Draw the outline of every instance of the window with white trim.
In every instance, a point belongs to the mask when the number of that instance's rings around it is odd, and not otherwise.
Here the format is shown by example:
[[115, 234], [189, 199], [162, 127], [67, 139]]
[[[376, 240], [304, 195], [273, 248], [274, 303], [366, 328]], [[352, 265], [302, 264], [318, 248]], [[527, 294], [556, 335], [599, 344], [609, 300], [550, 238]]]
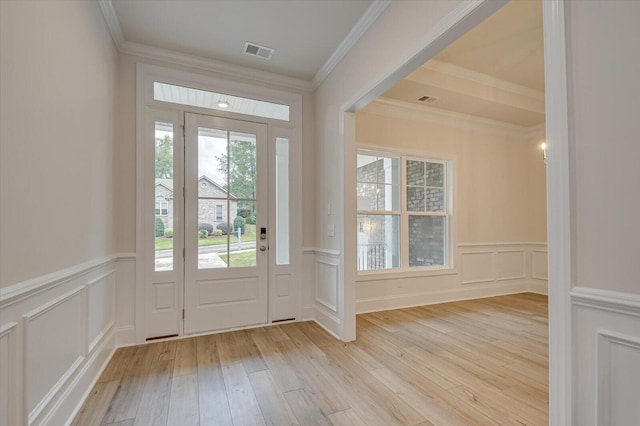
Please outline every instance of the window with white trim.
[[168, 214], [168, 201], [163, 197], [156, 197], [155, 206], [155, 215], [158, 216], [167, 216]]
[[358, 150], [357, 161], [357, 221], [358, 271], [385, 270], [391, 269], [404, 270], [445, 268], [450, 267], [449, 250], [450, 241], [449, 234], [451, 219], [449, 173], [449, 161], [420, 158], [363, 150]]

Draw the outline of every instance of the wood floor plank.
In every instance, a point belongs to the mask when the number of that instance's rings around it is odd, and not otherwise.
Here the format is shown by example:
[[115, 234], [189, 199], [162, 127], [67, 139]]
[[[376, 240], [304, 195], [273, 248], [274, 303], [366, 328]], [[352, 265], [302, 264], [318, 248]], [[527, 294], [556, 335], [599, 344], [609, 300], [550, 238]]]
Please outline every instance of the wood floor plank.
[[105, 423], [113, 423], [124, 420], [133, 419], [136, 417], [147, 379], [147, 374], [153, 362], [157, 357], [157, 347], [153, 344], [147, 344], [134, 348], [136, 349], [132, 359], [127, 365], [119, 384], [118, 388], [103, 421]]
[[195, 374], [173, 376], [171, 387], [171, 392], [169, 404], [167, 425], [172, 426], [199, 426], [198, 380], [197, 373]]
[[[165, 359], [154, 362], [148, 372], [144, 389], [134, 423], [134, 425], [163, 425], [167, 423], [168, 410], [171, 392], [171, 388], [173, 365], [173, 359]], [[167, 354], [166, 349], [171, 347], [162, 345], [160, 348], [160, 355]]]
[[98, 382], [91, 392], [87, 399], [71, 424], [73, 426], [86, 426], [101, 425], [104, 417], [117, 390], [119, 381], [112, 381], [110, 382]]
[[130, 346], [117, 349], [112, 358], [105, 368], [100, 377], [97, 383], [116, 381], [121, 379], [125, 372], [129, 363], [133, 358], [138, 348], [135, 346]]
[[[313, 364], [308, 361], [315, 358], [308, 358], [299, 347], [291, 341], [282, 341], [277, 343], [285, 359], [289, 364], [300, 381], [301, 386], [305, 388], [307, 392], [313, 395], [317, 404], [324, 412], [328, 414], [348, 409], [350, 407], [342, 393], [329, 382], [323, 373]], [[326, 358], [323, 351], [323, 357], [315, 357], [318, 358]]]
[[197, 374], [197, 359], [196, 338], [187, 338], [185, 339], [181, 339], [177, 341], [176, 352], [173, 374], [175, 376]]
[[331, 422], [327, 416], [316, 403], [312, 395], [311, 395], [304, 389], [300, 389], [292, 391], [286, 392], [285, 391], [284, 396], [295, 415], [300, 425], [309, 426], [318, 426], [331, 425]]
[[196, 342], [198, 381], [198, 388], [200, 423], [202, 425], [210, 425], [233, 426], [220, 362], [217, 347], [217, 335], [199, 336]]
[[357, 315], [357, 340], [346, 344], [337, 340], [316, 323], [303, 322], [160, 342], [117, 350], [74, 420], [73, 425], [211, 425], [231, 426], [246, 425], [362, 425], [373, 426], [412, 425], [545, 425], [548, 420], [548, 310], [546, 297], [532, 294], [521, 294]]
[[266, 424], [271, 426], [300, 425], [283, 395], [277, 388], [269, 370], [263, 370], [249, 374], [249, 378]]
[[334, 426], [368, 426], [353, 409], [348, 409], [347, 410], [339, 411], [328, 415], [329, 419]]
[[242, 363], [242, 362], [222, 363], [222, 370], [225, 383], [227, 397], [234, 426], [253, 426], [266, 425], [250, 382]]
[[285, 358], [279, 346], [271, 338], [267, 332], [262, 334], [253, 334], [252, 338], [258, 348], [270, 370], [278, 388], [283, 392], [300, 389], [304, 386], [300, 378], [291, 368], [289, 363]]

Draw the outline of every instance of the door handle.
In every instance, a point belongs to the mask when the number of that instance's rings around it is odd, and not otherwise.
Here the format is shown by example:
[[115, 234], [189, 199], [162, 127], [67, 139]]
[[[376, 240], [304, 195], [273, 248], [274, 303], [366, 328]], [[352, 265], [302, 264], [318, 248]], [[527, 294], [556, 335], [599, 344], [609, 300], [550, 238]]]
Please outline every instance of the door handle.
[[266, 251], [267, 247], [263, 245], [261, 246], [260, 247], [260, 251], [264, 251], [262, 252]]

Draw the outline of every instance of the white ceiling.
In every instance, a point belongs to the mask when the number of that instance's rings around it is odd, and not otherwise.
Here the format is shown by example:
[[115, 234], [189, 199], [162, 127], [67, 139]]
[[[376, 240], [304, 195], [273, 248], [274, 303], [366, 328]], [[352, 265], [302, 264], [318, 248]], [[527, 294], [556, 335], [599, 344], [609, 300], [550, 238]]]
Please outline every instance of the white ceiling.
[[[371, 0], [217, 0], [213, 1], [193, 0], [168, 0], [162, 1], [140, 0], [111, 0], [124, 41], [178, 52], [203, 58], [251, 68], [309, 81], [313, 79], [334, 52], [375, 2]], [[269, 61], [242, 53], [245, 40], [275, 49], [275, 53]]]
[[[544, 73], [542, 19], [542, 0], [513, 0], [506, 5], [385, 93], [382, 97], [421, 106], [428, 110], [434, 108], [444, 111], [450, 111], [524, 127], [531, 127], [544, 123]], [[435, 103], [425, 104], [416, 100], [425, 95], [440, 98]]]

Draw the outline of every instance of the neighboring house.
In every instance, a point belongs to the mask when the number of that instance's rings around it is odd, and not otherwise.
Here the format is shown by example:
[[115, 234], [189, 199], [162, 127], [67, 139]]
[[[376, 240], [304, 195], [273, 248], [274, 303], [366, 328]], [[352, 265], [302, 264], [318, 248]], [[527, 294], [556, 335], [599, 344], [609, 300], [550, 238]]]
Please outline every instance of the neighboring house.
[[[208, 177], [203, 175], [198, 179], [198, 193], [199, 197], [204, 197], [199, 200], [198, 217], [198, 224], [205, 223], [211, 224], [215, 228], [221, 223], [232, 222], [237, 215], [237, 204], [236, 197], [229, 195], [229, 202], [230, 214], [228, 214], [227, 205], [227, 191]], [[173, 179], [156, 178], [155, 183], [155, 216], [161, 218], [166, 228], [173, 228]]]

